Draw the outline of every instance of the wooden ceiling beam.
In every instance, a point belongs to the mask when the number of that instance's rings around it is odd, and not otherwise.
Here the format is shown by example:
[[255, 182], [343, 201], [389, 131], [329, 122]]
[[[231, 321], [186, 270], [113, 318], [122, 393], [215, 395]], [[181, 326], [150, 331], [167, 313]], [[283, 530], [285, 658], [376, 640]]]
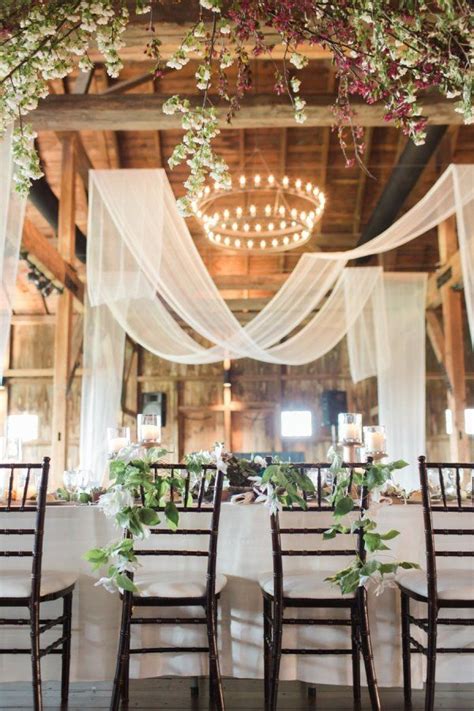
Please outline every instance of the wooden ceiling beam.
[[70, 264], [61, 256], [57, 250], [51, 243], [35, 226], [30, 220], [25, 219], [22, 238], [22, 248], [35, 258], [41, 266], [45, 268], [60, 285], [71, 292], [78, 301], [82, 304], [84, 303], [84, 285], [80, 280], [76, 272]]
[[287, 273], [276, 273], [272, 274], [257, 275], [237, 274], [228, 274], [214, 275], [213, 279], [219, 290], [234, 289], [243, 289], [250, 290], [252, 289], [266, 291], [276, 291], [281, 287], [288, 277]]
[[[87, 94], [83, 95], [49, 95], [28, 117], [35, 130], [171, 130], [180, 129], [181, 116], [164, 114], [162, 110], [167, 97], [151, 94], [130, 94], [108, 95]], [[220, 124], [221, 129], [266, 128], [281, 128], [295, 125], [293, 108], [285, 96], [259, 94], [247, 96], [240, 109], [230, 124], [226, 122], [225, 111], [221, 111]], [[419, 100], [422, 110], [431, 125], [462, 124], [462, 116], [454, 110], [455, 103], [438, 96], [429, 96]], [[306, 97], [307, 101], [305, 127], [332, 126], [334, 122], [333, 105], [335, 96], [325, 94]], [[364, 126], [384, 126], [391, 124], [384, 119], [384, 110], [381, 104], [368, 105], [361, 100], [354, 99], [351, 104], [355, 114], [353, 120]], [[196, 106], [201, 100], [197, 95], [185, 96]]]

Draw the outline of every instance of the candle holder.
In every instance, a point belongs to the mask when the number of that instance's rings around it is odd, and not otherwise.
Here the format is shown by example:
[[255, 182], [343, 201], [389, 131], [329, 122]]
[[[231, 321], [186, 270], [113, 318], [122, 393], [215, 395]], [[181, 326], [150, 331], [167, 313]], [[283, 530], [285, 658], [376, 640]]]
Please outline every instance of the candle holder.
[[338, 439], [343, 448], [343, 458], [345, 462], [358, 462], [360, 458], [360, 450], [362, 442], [362, 415], [359, 413], [339, 413], [338, 418]]
[[161, 415], [157, 414], [139, 414], [137, 417], [137, 432], [138, 440], [143, 447], [153, 447], [161, 443]]
[[130, 427], [109, 427], [107, 430], [108, 456], [112, 458], [116, 456], [120, 450], [130, 445], [131, 438], [130, 433]]
[[381, 425], [374, 426], [366, 426], [363, 428], [364, 438], [364, 444], [366, 452], [366, 455], [372, 457], [374, 461], [379, 461], [387, 456], [386, 437], [385, 427]]

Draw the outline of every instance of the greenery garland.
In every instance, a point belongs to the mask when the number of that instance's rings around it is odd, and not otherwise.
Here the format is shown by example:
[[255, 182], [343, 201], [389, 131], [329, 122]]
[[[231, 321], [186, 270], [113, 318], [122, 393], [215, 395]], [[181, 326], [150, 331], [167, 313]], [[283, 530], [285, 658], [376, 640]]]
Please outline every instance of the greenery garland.
[[[107, 574], [96, 583], [110, 591], [123, 590], [137, 591], [136, 585], [125, 573], [137, 571], [138, 562], [133, 550], [134, 538], [144, 539], [150, 535], [149, 529], [161, 522], [155, 507], [162, 507], [168, 526], [175, 531], [179, 524], [179, 512], [174, 502], [168, 498], [171, 488], [179, 495], [184, 496], [185, 479], [170, 470], [155, 478], [151, 466], [166, 454], [166, 450], [149, 449], [141, 458], [134, 449], [120, 453], [118, 458], [110, 462], [110, 477], [113, 482], [107, 493], [100, 497], [98, 506], [129, 535], [88, 552], [84, 556], [96, 570], [107, 566]], [[307, 509], [308, 500], [315, 492], [315, 487], [307, 473], [291, 462], [282, 462], [275, 457], [270, 465], [261, 457], [238, 459], [232, 454], [224, 452], [222, 444], [217, 443], [213, 451], [203, 451], [187, 454], [184, 459], [188, 472], [199, 476], [205, 466], [214, 465], [227, 474], [231, 471], [234, 483], [251, 484], [256, 494], [255, 503], [264, 503], [272, 514], [294, 505]], [[358, 517], [344, 524], [344, 517], [351, 515], [355, 508], [354, 494], [350, 487], [363, 488], [372, 496], [389, 482], [393, 472], [408, 465], [403, 460], [387, 463], [372, 463], [355, 470], [348, 469], [337, 452], [332, 450], [330, 470], [334, 482], [326, 500], [333, 506], [334, 524], [322, 535], [326, 541], [340, 534], [355, 534], [361, 530], [365, 549], [370, 554], [390, 550], [386, 543], [400, 534], [396, 529], [381, 533], [377, 529], [377, 524], [365, 509], [358, 511]], [[364, 562], [356, 549], [353, 563], [325, 579], [339, 586], [342, 594], [352, 593], [360, 586], [375, 582], [379, 590], [383, 589], [387, 575], [394, 575], [399, 568], [406, 569], [419, 568], [417, 564], [405, 561], [385, 562], [372, 557]], [[143, 495], [143, 503], [136, 503]]]
[[113, 519], [116, 525], [125, 531], [128, 536], [114, 541], [103, 547], [91, 549], [83, 557], [91, 563], [94, 571], [106, 567], [106, 575], [100, 578], [96, 585], [102, 585], [111, 592], [118, 590], [137, 591], [137, 587], [126, 573], [133, 573], [140, 567], [133, 550], [134, 538], [144, 539], [150, 536], [150, 528], [159, 525], [160, 519], [156, 507], [163, 508], [164, 517], [170, 530], [176, 530], [179, 523], [179, 512], [174, 502], [168, 498], [172, 488], [177, 495], [183, 496], [185, 491], [185, 479], [172, 470], [163, 470], [162, 475], [155, 477], [151, 466], [168, 453], [166, 449], [152, 448], [141, 454], [133, 449], [129, 451], [125, 450], [109, 463], [109, 475], [112, 483], [107, 492], [100, 497], [98, 506], [106, 516]]
[[[134, 0], [136, 14], [150, 13], [150, 39], [144, 52], [155, 61], [154, 75], [159, 77], [167, 67], [179, 71], [194, 55], [200, 58], [194, 79], [203, 99], [196, 105], [175, 95], [164, 104], [164, 112], [180, 114], [184, 135], [169, 160], [171, 168], [185, 161], [190, 172], [185, 184], [188, 193], [180, 202], [181, 211], [188, 215], [209, 176], [220, 189], [230, 187], [230, 176], [225, 161], [215, 153], [212, 144], [219, 132], [217, 112], [210, 94], [211, 87], [221, 101], [227, 103], [227, 118], [230, 122], [252, 85], [251, 58], [265, 53], [270, 60], [275, 38], [284, 48], [283, 62], [275, 67], [274, 92], [288, 95], [297, 122], [304, 123], [306, 102], [301, 95], [301, 82], [296, 73], [307, 65], [309, 59], [301, 52], [301, 45], [320, 45], [331, 53], [338, 80], [334, 114], [340, 142], [348, 166], [363, 159], [364, 134], [351, 107], [351, 96], [358, 96], [370, 104], [379, 101], [384, 105], [385, 119], [394, 121], [417, 143], [424, 143], [426, 123], [418, 102], [422, 91], [436, 89], [449, 99], [457, 100], [456, 109], [464, 115], [465, 122], [472, 122], [472, 18], [469, 0], [326, 0], [217, 0], [200, 0], [195, 21], [171, 59], [165, 60], [160, 53], [161, 42], [153, 25], [153, 1]], [[77, 64], [83, 72], [93, 67], [87, 52], [92, 45], [100, 48], [109, 76], [117, 77], [122, 66], [119, 54], [130, 17], [127, 0], [51, 0], [3, 0], [0, 18], [0, 136], [15, 121], [13, 150], [18, 191], [27, 194], [31, 181], [42, 174], [33, 145], [34, 133], [23, 119], [49, 92], [48, 80], [68, 76]]]

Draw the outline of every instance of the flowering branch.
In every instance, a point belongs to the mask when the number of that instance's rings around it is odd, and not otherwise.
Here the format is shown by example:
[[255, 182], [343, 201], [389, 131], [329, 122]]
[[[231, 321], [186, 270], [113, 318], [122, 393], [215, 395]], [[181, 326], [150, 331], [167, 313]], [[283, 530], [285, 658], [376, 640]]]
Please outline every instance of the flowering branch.
[[[274, 92], [288, 94], [298, 123], [306, 119], [300, 79], [293, 73], [307, 66], [304, 45], [320, 45], [331, 53], [338, 80], [334, 120], [348, 167], [357, 161], [362, 165], [364, 149], [363, 132], [351, 107], [351, 97], [358, 96], [368, 103], [382, 102], [385, 119], [398, 125], [417, 145], [425, 141], [427, 120], [418, 104], [423, 92], [436, 90], [449, 99], [456, 99], [455, 110], [463, 114], [465, 123], [472, 122], [472, 55], [471, 10], [469, 0], [405, 0], [395, 3], [379, 0], [234, 0], [224, 6], [223, 0], [200, 0], [200, 18], [184, 36], [179, 48], [166, 63], [169, 69], [179, 70], [189, 62], [191, 53], [202, 59], [195, 74], [197, 88], [204, 92], [202, 103], [195, 107], [176, 95], [164, 104], [165, 113], [180, 114], [184, 136], [169, 160], [171, 169], [185, 161], [191, 171], [185, 183], [187, 195], [179, 201], [182, 212], [188, 215], [208, 176], [222, 190], [231, 186], [226, 162], [214, 152], [212, 144], [219, 132], [217, 111], [210, 103], [209, 90], [213, 84], [219, 97], [228, 104], [227, 121], [231, 121], [251, 83], [251, 58], [264, 54], [271, 56], [273, 46], [265, 34], [270, 31], [284, 47], [283, 70], [276, 68]], [[109, 76], [117, 77], [121, 67], [118, 51], [123, 45], [122, 35], [130, 19], [126, 0], [70, 0], [66, 2], [55, 1], [44, 3], [8, 3], [0, 26], [0, 138], [8, 125], [35, 109], [39, 100], [48, 94], [48, 80], [65, 76], [73, 70], [75, 55], [82, 71], [92, 67], [86, 50], [94, 41], [103, 54]], [[32, 144], [34, 133], [25, 125], [14, 132], [18, 191], [27, 193], [31, 180], [42, 174]], [[157, 36], [146, 45], [145, 53], [156, 61], [154, 76], [162, 76], [164, 65]], [[136, 13], [151, 12], [151, 2], [136, 0]], [[212, 19], [210, 32], [204, 21], [206, 14]], [[150, 13], [150, 30], [154, 30]]]

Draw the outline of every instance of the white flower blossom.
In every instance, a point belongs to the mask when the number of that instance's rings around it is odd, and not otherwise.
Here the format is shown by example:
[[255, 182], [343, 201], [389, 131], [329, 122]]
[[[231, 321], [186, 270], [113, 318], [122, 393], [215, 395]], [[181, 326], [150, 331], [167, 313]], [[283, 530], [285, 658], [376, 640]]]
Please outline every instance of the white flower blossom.
[[106, 517], [111, 518], [115, 517], [123, 508], [132, 507], [135, 502], [131, 493], [121, 485], [115, 485], [112, 490], [102, 495], [99, 499], [97, 505], [100, 510], [104, 513]]

